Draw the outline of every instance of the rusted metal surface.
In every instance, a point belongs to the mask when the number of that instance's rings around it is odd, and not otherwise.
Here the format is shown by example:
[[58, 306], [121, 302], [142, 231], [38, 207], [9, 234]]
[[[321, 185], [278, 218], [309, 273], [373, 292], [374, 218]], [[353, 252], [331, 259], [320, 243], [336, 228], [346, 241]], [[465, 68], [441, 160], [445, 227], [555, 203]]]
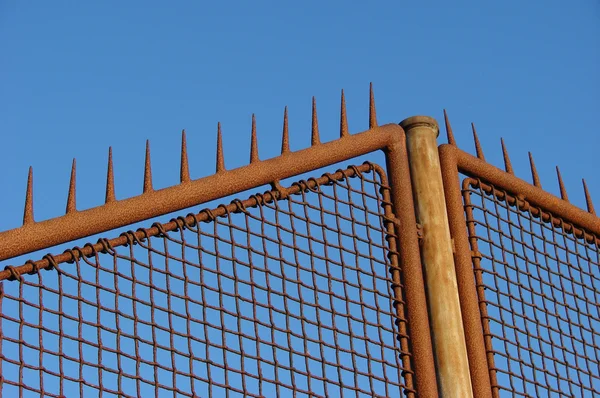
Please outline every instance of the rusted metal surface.
[[[516, 177], [503, 140], [504, 171], [487, 163], [474, 125], [475, 157], [459, 149], [445, 113], [448, 144], [436, 148], [437, 123], [432, 118], [414, 117], [399, 124], [378, 125], [371, 85], [368, 131], [350, 135], [342, 90], [339, 139], [322, 144], [315, 98], [312, 102], [310, 149], [290, 150], [287, 107], [284, 115], [280, 157], [261, 161], [256, 118], [251, 116], [249, 165], [228, 171], [221, 128], [218, 123], [215, 175], [195, 180], [190, 177], [186, 133], [182, 131], [179, 185], [159, 190], [153, 188], [150, 145], [147, 141], [142, 195], [117, 200], [111, 147], [108, 156], [105, 205], [78, 211], [76, 200], [76, 160], [72, 166], [65, 216], [35, 222], [33, 170], [29, 170], [22, 227], [0, 233], [0, 261], [202, 204], [270, 184], [273, 190], [131, 232], [0, 270], [0, 382], [4, 395], [88, 396], [109, 395], [129, 396], [176, 395], [195, 397], [212, 395], [283, 396], [294, 394], [316, 396], [455, 396], [498, 397], [508, 392], [522, 396], [562, 394], [575, 396], [600, 394], [599, 358], [600, 224], [584, 180], [587, 212], [571, 204], [558, 168], [560, 198], [544, 191], [531, 154], [532, 184]], [[282, 187], [282, 180], [380, 150], [385, 153], [386, 170], [369, 162]]]
[[[458, 149], [446, 114], [446, 126], [449, 144], [439, 147], [451, 234], [454, 242], [456, 270], [474, 392], [476, 396], [500, 396], [508, 391], [517, 396], [545, 396], [555, 394], [585, 396], [597, 394], [600, 350], [594, 324], [598, 325], [598, 269], [600, 220], [596, 217], [584, 182], [588, 212], [569, 203], [567, 194], [557, 168], [561, 198], [544, 191], [531, 154], [532, 185], [515, 176], [505, 145], [502, 140], [505, 171], [486, 163], [474, 129], [477, 157]], [[582, 294], [582, 280], [586, 279], [591, 295]], [[459, 173], [468, 176], [462, 190]], [[583, 342], [582, 336], [586, 333], [591, 342]], [[473, 196], [478, 199], [475, 205], [472, 200]]]
[[[146, 154], [142, 194], [132, 198], [116, 200], [112, 151], [109, 147], [105, 205], [91, 209], [81, 210], [76, 209], [75, 162], [73, 166], [66, 215], [37, 223], [33, 216], [33, 172], [29, 174], [23, 227], [0, 233], [1, 260], [91, 235], [124, 227], [129, 224], [211, 201], [270, 183], [276, 190], [203, 213], [177, 218], [166, 224], [129, 232], [110, 240], [103, 239], [57, 255], [48, 255], [37, 261], [30, 261], [20, 266], [7, 266], [0, 274], [0, 279], [7, 286], [27, 286], [31, 278], [39, 278], [39, 283], [31, 285], [45, 293], [42, 269], [63, 269], [60, 263], [76, 261], [78, 269], [87, 266], [112, 273], [108, 283], [122, 283], [123, 275], [97, 262], [101, 258], [112, 256], [114, 265], [125, 260], [132, 269], [154, 267], [151, 263], [139, 262], [134, 255], [140, 246], [146, 249], [145, 257], [157, 255], [167, 263], [175, 259], [166, 250], [189, 250], [185, 243], [168, 238], [164, 253], [158, 253], [148, 245], [155, 240], [180, 231], [198, 227], [203, 220], [219, 225], [218, 217], [229, 217], [239, 211], [241, 207], [263, 209], [285, 202], [295, 194], [313, 194], [314, 184], [330, 184], [332, 176], [328, 176], [286, 189], [281, 188], [280, 180], [380, 150], [386, 154], [387, 173], [391, 182], [389, 187], [383, 169], [376, 165], [362, 166], [350, 169], [349, 174], [373, 170], [379, 178], [381, 192], [374, 196], [366, 192], [358, 192], [364, 197], [381, 199], [385, 249], [381, 251], [381, 244], [365, 238], [353, 229], [351, 234], [341, 234], [345, 240], [354, 239], [358, 246], [373, 245], [361, 261], [377, 262], [388, 266], [390, 291], [386, 294], [392, 305], [398, 341], [381, 343], [397, 350], [401, 363], [390, 365], [388, 358], [369, 359], [370, 390], [355, 384], [352, 394], [367, 391], [379, 395], [376, 384], [381, 382], [390, 388], [412, 395], [417, 391], [422, 397], [436, 397], [438, 392], [429, 327], [427, 306], [419, 251], [418, 232], [414, 212], [404, 130], [396, 124], [378, 126], [373, 91], [371, 85], [369, 107], [369, 130], [359, 134], [349, 135], [344, 96], [342, 91], [339, 140], [321, 144], [318, 126], [316, 102], [313, 98], [311, 148], [295, 151], [290, 151], [287, 108], [284, 113], [281, 156], [263, 161], [259, 159], [256, 119], [252, 117], [250, 164], [234, 170], [226, 170], [220, 123], [217, 127], [216, 171], [214, 175], [197, 180], [190, 179], [185, 130], [182, 134], [180, 176], [180, 185], [159, 190], [153, 188], [150, 143], [146, 142]], [[98, 281], [85, 281], [76, 273], [65, 279], [61, 279], [65, 272], [59, 272], [58, 282], [65, 280], [78, 280], [80, 286], [103, 290]], [[114, 255], [116, 248], [137, 242], [132, 256]], [[344, 215], [327, 213], [326, 209], [306, 204], [308, 212], [325, 211], [327, 217], [339, 217], [342, 223], [348, 219]], [[85, 381], [61, 373], [58, 378], [66, 383], [80, 383], [79, 388], [87, 388]], [[20, 295], [12, 294], [24, 312], [32, 302]], [[157, 392], [166, 385], [155, 377], [153, 386]], [[37, 326], [38, 333], [53, 332], [40, 322]], [[64, 286], [59, 286], [51, 293], [62, 297]], [[226, 226], [235, 233], [244, 229], [232, 224]], [[396, 377], [386, 376], [393, 369], [383, 370], [387, 366], [395, 367]], [[264, 222], [274, 228], [267, 235], [275, 233], [280, 224]], [[119, 380], [127, 380], [120, 367], [116, 372]], [[116, 334], [132, 334], [130, 325]], [[19, 365], [19, 375], [29, 372], [28, 367]], [[99, 383], [106, 366], [98, 365]], [[79, 370], [90, 365], [80, 357]], [[351, 206], [344, 201], [325, 196], [336, 203]], [[318, 226], [330, 230], [330, 223], [322, 221]], [[294, 244], [287, 249], [307, 252]], [[328, 261], [332, 259], [320, 255], [315, 261]], [[37, 368], [33, 371], [38, 377], [46, 370]], [[352, 377], [367, 381], [359, 371]], [[354, 297], [346, 296], [348, 306], [352, 306]], [[329, 349], [336, 341], [327, 340], [324, 344]], [[146, 365], [157, 367], [156, 357]], [[130, 300], [135, 294], [129, 291], [124, 297]], [[140, 385], [140, 378], [133, 377], [130, 381]], [[176, 391], [174, 381], [166, 391]], [[260, 239], [270, 241], [273, 237], [260, 235]], [[211, 239], [221, 242], [221, 237], [213, 234]], [[342, 366], [336, 372], [347, 373], [347, 369]], [[363, 322], [362, 328], [370, 329], [369, 322]], [[299, 370], [299, 377], [306, 377], [306, 371]], [[239, 384], [230, 391], [243, 391]], [[221, 254], [212, 252], [217, 263]], [[171, 355], [179, 355], [180, 351], [171, 349]], [[348, 249], [345, 245], [334, 249], [343, 251]], [[94, 325], [104, 332], [99, 321]], [[226, 365], [219, 370], [227, 374]], [[325, 383], [326, 376], [321, 376], [320, 382]], [[116, 286], [111, 294], [120, 291]], [[258, 250], [251, 246], [250, 253]], [[261, 216], [251, 222], [259, 222]]]
[[600, 396], [600, 317], [598, 300], [600, 289], [600, 246], [597, 239], [586, 240], [572, 235], [573, 228], [564, 229], [564, 220], [539, 208], [537, 213], [529, 210], [533, 207], [528, 201], [476, 179], [464, 179], [463, 194], [479, 290], [486, 293], [479, 295], [479, 300], [488, 309], [482, 318], [488, 356], [494, 356], [493, 386], [501, 395], [509, 392], [515, 396]]
[[394, 124], [388, 124], [368, 131], [294, 152], [286, 152], [275, 158], [253, 163], [227, 172], [222, 154], [218, 157], [216, 174], [196, 180], [187, 181], [175, 186], [157, 190], [152, 189], [149, 149], [147, 158], [144, 181], [144, 193], [138, 196], [116, 201], [109, 201], [102, 206], [70, 213], [58, 218], [37, 222], [33, 222], [33, 177], [28, 185], [27, 204], [24, 226], [0, 233], [0, 261], [26, 253], [121, 227], [150, 218], [184, 209], [196, 205], [269, 183], [276, 180], [287, 178], [385, 148], [397, 140], [403, 139], [402, 129]]
[[[411, 185], [409, 165], [405, 140], [399, 140], [387, 148], [386, 155], [386, 164], [389, 176], [391, 201], [395, 210], [395, 229], [398, 239], [400, 250], [399, 254], [402, 271], [404, 290], [408, 318], [411, 326], [410, 333], [412, 344], [413, 365], [416, 376], [419, 396], [424, 397], [433, 397], [438, 396], [438, 386], [433, 358], [433, 350], [430, 334], [429, 315], [425, 294], [425, 286], [420, 253], [419, 236], [414, 210], [414, 204], [411, 190], [404, 188]], [[410, 211], [401, 210], [410, 208]]]
[[493, 358], [486, 358], [486, 352], [480, 314], [485, 312], [485, 308], [479, 308], [478, 294], [473, 271], [473, 267], [461, 194], [459, 176], [456, 161], [456, 154], [455, 147], [450, 145], [441, 145], [439, 149], [440, 159], [444, 189], [449, 221], [450, 232], [454, 246], [454, 258], [460, 303], [473, 391], [474, 397], [492, 397], [492, 392], [489, 371]]
[[[144, 229], [127, 232], [117, 238], [74, 249], [33, 264], [35, 275], [27, 275], [8, 269], [17, 281], [2, 283], [2, 373], [5, 395], [40, 394], [47, 396], [158, 396], [162, 394], [189, 396], [284, 396], [297, 393], [315, 396], [389, 396], [414, 395], [409, 332], [396, 246], [395, 223], [388, 183], [378, 166], [366, 164], [272, 191]], [[48, 261], [55, 270], [42, 271]]]
[[448, 397], [472, 397], [472, 389], [459, 300], [454, 262], [447, 215], [436, 140], [439, 132], [436, 120], [428, 117], [417, 116], [404, 120], [401, 124], [406, 133], [413, 192], [417, 220], [423, 229], [423, 240], [421, 249], [430, 315], [431, 330], [434, 349], [437, 376], [441, 395]]
[[[187, 148], [182, 134], [181, 181], [179, 185], [157, 190], [153, 190], [150, 148], [150, 143], [146, 141], [146, 153], [142, 195], [116, 201], [113, 173], [112, 152], [109, 148], [106, 197], [106, 203], [98, 207], [75, 211], [74, 173], [69, 196], [69, 210], [66, 215], [35, 223], [33, 215], [33, 173], [30, 168], [25, 202], [24, 223], [22, 227], [0, 233], [0, 261], [33, 251], [104, 232], [161, 215], [170, 213], [249, 189], [344, 161], [379, 150], [384, 150], [405, 138], [402, 130], [397, 124], [377, 125], [373, 91], [371, 86], [370, 94], [369, 121], [370, 130], [349, 136], [343, 97], [341, 114], [340, 139], [326, 143], [320, 143], [318, 127], [316, 103], [313, 98], [311, 147], [297, 151], [289, 151], [289, 133], [287, 127], [287, 108], [284, 117], [284, 129], [282, 139], [282, 154], [278, 157], [258, 162], [258, 148], [255, 140], [251, 148], [251, 161], [249, 165], [228, 171], [225, 167], [225, 157], [222, 145], [222, 135], [220, 123], [217, 128], [216, 174], [192, 181], [187, 170]], [[252, 136], [256, 137], [256, 124], [254, 120]]]

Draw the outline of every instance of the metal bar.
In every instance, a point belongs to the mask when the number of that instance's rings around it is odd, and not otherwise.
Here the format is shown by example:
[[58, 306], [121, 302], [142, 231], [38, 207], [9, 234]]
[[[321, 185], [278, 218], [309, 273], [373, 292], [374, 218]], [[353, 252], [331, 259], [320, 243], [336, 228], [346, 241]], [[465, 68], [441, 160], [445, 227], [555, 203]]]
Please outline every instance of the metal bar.
[[130, 224], [204, 203], [212, 200], [340, 162], [384, 148], [401, 138], [399, 132], [403, 130], [395, 124], [388, 124], [330, 142], [318, 145], [295, 152], [287, 152], [275, 158], [257, 162], [229, 171], [222, 171], [217, 174], [158, 190], [150, 190], [138, 196], [118, 201], [112, 201], [97, 207], [81, 211], [72, 212], [63, 216], [40, 222], [29, 222], [21, 227], [0, 233], [0, 261], [30, 252], [122, 227]]
[[[590, 396], [600, 392], [598, 388], [599, 375], [589, 369], [598, 369], [598, 330], [591, 325], [599, 320], [596, 309], [598, 303], [593, 294], [586, 294], [598, 290], [600, 279], [597, 272], [600, 258], [599, 239], [539, 207], [532, 207], [528, 201], [477, 178], [465, 178], [462, 183], [462, 192], [480, 304], [482, 323], [488, 357], [496, 356], [496, 364], [489, 362], [492, 388], [523, 396], [545, 396], [549, 395]], [[565, 359], [568, 354], [578, 356], [576, 361]], [[501, 376], [499, 385], [493, 377], [495, 372]], [[543, 330], [552, 330], [551, 335], [545, 336]], [[510, 347], [519, 347], [514, 352]]]
[[[65, 252], [76, 264], [57, 266], [54, 271], [18, 276], [18, 281], [0, 284], [6, 291], [1, 300], [14, 308], [0, 313], [5, 327], [4, 344], [20, 346], [28, 355], [2, 358], [13, 369], [25, 369], [22, 381], [15, 370], [6, 375], [5, 384], [43, 395], [58, 395], [58, 386], [86, 388], [126, 396], [151, 396], [170, 393], [189, 397], [232, 394], [262, 396], [296, 394], [316, 396], [413, 396], [411, 360], [410, 344], [401, 296], [398, 304], [393, 299], [395, 290], [403, 290], [393, 283], [390, 273], [400, 269], [389, 184], [380, 167], [368, 163], [288, 184], [274, 186], [269, 192], [252, 194], [247, 201], [238, 200], [145, 229], [126, 232], [112, 244], [107, 239]], [[58, 362], [69, 364], [76, 371], [56, 372], [52, 367], [38, 367], [37, 354], [55, 353]], [[64, 321], [57, 328], [42, 322], [42, 316], [58, 317]], [[81, 346], [96, 348], [97, 356], [83, 357]], [[115, 381], [99, 378], [96, 372], [113, 372]], [[18, 332], [27, 329], [29, 335], [41, 334], [38, 342]], [[101, 359], [116, 354], [116, 362], [108, 364]], [[41, 338], [49, 330], [59, 338]], [[58, 265], [59, 256], [46, 258]], [[116, 317], [116, 322], [102, 322], [108, 317]], [[116, 247], [119, 241], [130, 247]], [[229, 377], [217, 377], [224, 371]]]
[[423, 228], [422, 258], [426, 282], [426, 288], [430, 314], [431, 329], [439, 386], [442, 397], [473, 397], [460, 305], [446, 206], [436, 138], [439, 133], [437, 122], [430, 117], [416, 116], [404, 120], [401, 124], [406, 132], [412, 184], [417, 220]]
[[437, 397], [438, 393], [433, 355], [433, 350], [429, 327], [429, 320], [420, 253], [416, 220], [413, 209], [414, 207], [405, 134], [403, 130], [397, 133], [402, 138], [391, 145], [386, 150], [386, 163], [390, 187], [391, 199], [398, 224], [396, 230], [400, 257], [403, 268], [403, 283], [406, 300], [407, 314], [413, 345], [412, 355], [415, 374], [417, 391], [421, 397]]
[[489, 368], [491, 370], [490, 358], [486, 358], [486, 349], [481, 320], [481, 308], [474, 276], [471, 252], [462, 200], [458, 170], [456, 164], [456, 155], [455, 146], [444, 144], [439, 147], [439, 155], [444, 187], [444, 193], [448, 214], [450, 232], [454, 246], [454, 257], [464, 331], [469, 362], [470, 373], [474, 397], [492, 397]]
[[[392, 278], [392, 288], [394, 299], [393, 305], [396, 312], [398, 332], [398, 336], [402, 349], [407, 354], [401, 355], [403, 365], [405, 369], [405, 378], [407, 387], [411, 389], [415, 386], [414, 373], [412, 369], [410, 356], [407, 337], [408, 333], [406, 312], [405, 305], [405, 301], [403, 295], [403, 287], [401, 275], [400, 256], [398, 249], [399, 245], [399, 241], [394, 220], [395, 216], [392, 209], [393, 203], [391, 199], [390, 186], [384, 171], [375, 165], [375, 170], [380, 176], [385, 187], [380, 189], [383, 198], [382, 205], [384, 211], [387, 234], [386, 239], [388, 243], [389, 247], [388, 257], [391, 265], [390, 270]], [[415, 398], [415, 391], [407, 390], [405, 393], [407, 397]], [[417, 389], [421, 394], [424, 393], [419, 389]]]
[[[152, 227], [135, 231], [128, 231], [113, 239], [101, 239], [95, 244], [87, 244], [81, 248], [66, 251], [60, 255], [52, 256], [44, 256], [42, 260], [28, 262], [19, 266], [12, 266], [0, 272], [0, 281], [11, 278], [18, 279], [21, 275], [52, 267], [62, 263], [74, 261], [83, 257], [91, 257], [97, 252], [101, 252], [107, 249], [130, 244], [135, 241], [141, 241], [150, 237], [157, 236], [164, 232], [170, 232], [180, 228], [184, 225], [194, 226], [198, 223], [222, 216], [230, 212], [237, 212], [246, 207], [254, 207], [261, 204], [273, 202], [276, 198], [276, 191], [267, 191], [259, 197], [255, 195], [243, 201], [235, 201], [228, 205], [222, 205], [209, 212], [201, 211], [197, 214], [190, 214], [184, 217], [179, 217], [159, 226], [154, 223]], [[332, 179], [339, 179], [345, 176], [350, 177], [354, 176], [357, 170], [361, 172], [371, 170], [371, 164], [365, 164], [345, 171], [339, 171], [333, 174], [315, 179], [311, 179], [306, 182], [305, 189], [310, 189], [319, 184], [323, 184]], [[285, 190], [285, 195], [292, 195], [299, 192], [303, 189], [301, 185], [295, 184]]]
[[460, 172], [472, 177], [481, 179], [499, 188], [508, 192], [514, 193], [519, 197], [527, 200], [529, 204], [535, 207], [540, 207], [565, 221], [576, 225], [595, 235], [600, 235], [600, 219], [592, 214], [585, 211], [541, 189], [530, 184], [523, 180], [481, 160], [457, 148], [448, 145], [449, 149], [445, 149], [445, 151], [455, 151], [457, 168]]

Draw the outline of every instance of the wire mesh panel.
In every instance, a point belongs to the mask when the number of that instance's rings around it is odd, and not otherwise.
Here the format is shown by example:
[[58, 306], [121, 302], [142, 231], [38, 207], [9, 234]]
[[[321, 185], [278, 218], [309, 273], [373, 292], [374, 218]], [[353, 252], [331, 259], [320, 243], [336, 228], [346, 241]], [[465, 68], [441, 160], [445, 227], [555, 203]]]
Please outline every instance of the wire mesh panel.
[[76, 397], [145, 396], [229, 397], [242, 396], [396, 396], [411, 392], [408, 341], [401, 297], [393, 296], [400, 286], [392, 284], [392, 273], [398, 272], [397, 253], [389, 252], [390, 224], [385, 179], [366, 164], [259, 195], [143, 229], [92, 245], [92, 255], [86, 258], [78, 248], [70, 251], [71, 264], [60, 264], [52, 255], [45, 258], [55, 267], [1, 282], [1, 339], [0, 370], [3, 396], [35, 395]]
[[598, 238], [590, 235], [537, 208], [530, 208], [527, 203], [478, 180], [467, 179], [463, 185], [463, 194], [486, 342], [493, 386], [500, 395], [510, 393], [514, 396], [594, 396], [600, 393], [600, 250]]

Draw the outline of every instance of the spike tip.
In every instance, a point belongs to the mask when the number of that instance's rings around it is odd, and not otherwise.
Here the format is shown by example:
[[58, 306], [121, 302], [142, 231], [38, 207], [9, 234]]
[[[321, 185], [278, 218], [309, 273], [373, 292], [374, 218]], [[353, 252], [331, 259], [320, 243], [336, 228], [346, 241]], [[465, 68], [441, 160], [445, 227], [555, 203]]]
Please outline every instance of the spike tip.
[[259, 160], [257, 143], [256, 122], [255, 116], [253, 113], [252, 115], [251, 139], [251, 144], [250, 163], [258, 162]]
[[505, 166], [505, 171], [509, 173], [514, 175], [514, 171], [511, 163], [507, 149], [504, 142], [503, 138], [501, 138], [501, 144], [503, 153], [503, 157]]
[[455, 146], [456, 146], [456, 142], [453, 133], [446, 110], [444, 108], [444, 115], [445, 125], [447, 137], [448, 144]]
[[369, 130], [378, 126], [377, 122], [376, 111], [374, 95], [373, 87], [373, 83], [371, 81], [370, 85], [370, 89], [369, 108]]
[[216, 172], [219, 173], [225, 171], [224, 157], [222, 144], [222, 140], [221, 125], [219, 121], [217, 128], [217, 143], [216, 168]]
[[288, 120], [288, 110], [287, 105], [284, 110], [284, 117], [283, 124], [282, 139], [281, 154], [284, 154], [290, 152], [289, 141]]
[[153, 191], [152, 176], [151, 168], [150, 147], [149, 140], [146, 140], [146, 144], [145, 165], [144, 176], [143, 191], [144, 193], [148, 192]]
[[531, 170], [533, 182], [534, 186], [541, 188], [541, 183], [537, 172], [531, 152], [529, 152], [529, 157]]
[[187, 145], [186, 134], [185, 129], [183, 131], [182, 129], [181, 148], [180, 174], [180, 181], [181, 183], [190, 181], [189, 164], [187, 150]]
[[105, 198], [105, 203], [112, 202], [116, 200], [115, 196], [114, 179], [113, 168], [112, 151], [112, 147], [109, 147], [108, 161], [107, 174], [106, 191]]
[[486, 160], [485, 159], [477, 133], [475, 127], [474, 123], [471, 123], [476, 150], [477, 157], [482, 160]]
[[582, 179], [586, 201], [587, 208], [589, 213], [596, 215], [591, 196], [588, 190], [587, 184], [586, 183], [584, 179]]
[[341, 104], [340, 125], [340, 138], [345, 138], [343, 137], [349, 136], [348, 125], [346, 110], [346, 105], [344, 91], [342, 88], [341, 95]]
[[564, 185], [562, 177], [558, 166], [556, 166], [557, 177], [558, 177], [559, 188], [561, 196], [562, 199], [568, 202], [569, 201], [566, 189]]
[[23, 222], [24, 225], [34, 223], [33, 204], [33, 170], [31, 166], [29, 168], [27, 183], [25, 203]]
[[318, 122], [317, 115], [316, 100], [314, 96], [312, 99], [312, 124], [311, 145], [314, 146], [320, 144], [320, 139], [319, 135]]
[[70, 180], [68, 195], [67, 201], [66, 212], [68, 214], [76, 211], [76, 159], [73, 159]]

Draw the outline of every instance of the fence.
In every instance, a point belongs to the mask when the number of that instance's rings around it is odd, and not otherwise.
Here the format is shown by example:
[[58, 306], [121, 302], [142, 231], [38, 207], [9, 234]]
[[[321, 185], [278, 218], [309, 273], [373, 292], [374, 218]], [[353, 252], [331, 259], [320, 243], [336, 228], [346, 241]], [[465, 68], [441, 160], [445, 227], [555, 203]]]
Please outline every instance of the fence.
[[[119, 235], [4, 269], [0, 274], [0, 386], [6, 396], [305, 396], [448, 396], [551, 395], [586, 396], [600, 394], [600, 319], [598, 302], [600, 286], [600, 224], [588, 194], [588, 212], [571, 205], [561, 184], [562, 199], [542, 191], [532, 162], [534, 185], [515, 177], [505, 149], [506, 172], [486, 163], [476, 135], [477, 158], [458, 149], [447, 119], [448, 144], [436, 147], [437, 123], [432, 118], [414, 117], [399, 124], [378, 125], [371, 89], [368, 131], [349, 135], [343, 93], [338, 141], [320, 143], [316, 107], [313, 101], [312, 147], [290, 152], [286, 112], [284, 119], [281, 156], [259, 161], [256, 125], [253, 118], [250, 165], [226, 171], [219, 127], [216, 174], [195, 181], [189, 178], [185, 133], [182, 137], [181, 184], [154, 191], [148, 145], [143, 195], [116, 201], [111, 155], [108, 163], [106, 205], [77, 211], [74, 163], [66, 215], [37, 223], [33, 216], [33, 175], [30, 169], [23, 227], [0, 233], [0, 261], [97, 234], [122, 229]], [[232, 202], [131, 231], [122, 231], [127, 225], [234, 195]], [[385, 155], [385, 166], [370, 162], [335, 170], [336, 164], [381, 150]], [[272, 188], [244, 199], [235, 194], [267, 184]], [[307, 172], [310, 179], [286, 181]]]

